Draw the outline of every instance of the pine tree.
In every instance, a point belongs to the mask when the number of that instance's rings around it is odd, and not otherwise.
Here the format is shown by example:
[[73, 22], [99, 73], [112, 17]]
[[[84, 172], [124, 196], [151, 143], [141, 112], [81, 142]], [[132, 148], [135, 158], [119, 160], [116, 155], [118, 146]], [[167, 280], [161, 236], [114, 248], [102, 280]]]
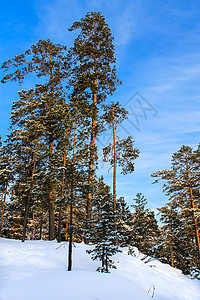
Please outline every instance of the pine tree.
[[172, 155], [172, 170], [163, 170], [153, 173], [152, 176], [158, 178], [155, 182], [156, 182], [160, 179], [164, 179], [166, 182], [163, 187], [166, 194], [170, 196], [170, 204], [175, 206], [178, 211], [178, 216], [184, 227], [183, 231], [187, 232], [186, 239], [188, 242], [188, 248], [189, 246], [191, 233], [193, 237], [192, 239], [196, 245], [196, 252], [194, 256], [196, 260], [196, 264], [198, 267], [200, 255], [199, 224], [198, 226], [199, 205], [199, 185], [200, 181], [199, 172], [199, 148], [194, 152], [191, 147], [182, 146], [179, 151]]
[[112, 198], [109, 189], [110, 188], [103, 183], [103, 178], [101, 178], [99, 182], [99, 186], [100, 188], [98, 192], [99, 193], [98, 204], [98, 216], [94, 222], [93, 221], [93, 226], [90, 231], [90, 244], [94, 244], [94, 248], [90, 250], [87, 250], [88, 254], [92, 254], [92, 260], [97, 260], [97, 259], [101, 261], [101, 267], [97, 267], [97, 271], [104, 273], [104, 272], [108, 273], [110, 268], [116, 268], [112, 259], [111, 258], [113, 255], [120, 251], [116, 243], [116, 239], [118, 239], [118, 234], [115, 228], [115, 220], [113, 211], [112, 206]]
[[[118, 79], [116, 77], [116, 73], [114, 51], [113, 38], [109, 28], [100, 12], [91, 12], [79, 21], [74, 23], [69, 30], [71, 31], [79, 29], [82, 30], [74, 42], [74, 45], [71, 49], [70, 55], [73, 59], [71, 82], [73, 86], [73, 90], [72, 94], [80, 100], [85, 108], [85, 114], [90, 116], [91, 127], [89, 172], [88, 184], [91, 185], [93, 180], [95, 159], [95, 141], [98, 130], [99, 108], [101, 104], [106, 98], [108, 95], [112, 95], [119, 83]], [[86, 215], [87, 223], [91, 218], [91, 201], [92, 195], [89, 191], [87, 197]]]
[[121, 174], [125, 175], [134, 172], [134, 161], [139, 155], [139, 150], [135, 148], [134, 147], [134, 142], [131, 136], [128, 136], [127, 138], [120, 140], [116, 140], [115, 131], [113, 131], [113, 144], [111, 143], [107, 146], [103, 148], [104, 161], [107, 162], [108, 160], [110, 164], [114, 171], [113, 172], [113, 207], [114, 213], [116, 210], [116, 172], [117, 166], [121, 166]]
[[132, 235], [133, 233], [134, 244], [139, 250], [145, 254], [150, 255], [153, 253], [153, 248], [157, 245], [157, 241], [159, 236], [159, 231], [157, 223], [155, 216], [153, 212], [146, 208], [147, 201], [141, 193], [137, 193], [135, 200], [136, 204], [132, 205], [130, 205], [134, 208], [133, 217], [133, 222], [132, 224], [133, 228]]
[[[28, 74], [33, 73], [39, 78], [44, 77], [44, 83], [36, 85], [35, 91], [31, 90], [29, 93], [30, 98], [34, 98], [35, 102], [35, 114], [37, 115], [37, 111], [39, 108], [39, 119], [43, 122], [45, 135], [44, 139], [46, 142], [46, 150], [48, 153], [48, 171], [47, 178], [49, 190], [48, 191], [49, 215], [49, 239], [51, 240], [55, 238], [54, 219], [54, 211], [55, 207], [54, 192], [54, 182], [53, 178], [54, 168], [54, 152], [55, 142], [62, 129], [62, 123], [64, 108], [66, 92], [63, 83], [66, 79], [68, 75], [68, 67], [66, 51], [66, 47], [61, 45], [55, 45], [49, 40], [40, 40], [37, 44], [33, 45], [23, 54], [15, 56], [12, 60], [9, 60], [3, 64], [2, 68], [6, 70], [13, 69], [13, 72], [6, 74], [1, 81], [4, 83], [10, 80], [13, 81], [18, 81], [22, 83], [24, 79]], [[23, 96], [24, 92], [22, 91], [21, 97]], [[26, 97], [27, 97], [27, 92], [25, 92]], [[25, 108], [28, 109], [29, 105]]]
[[132, 240], [133, 222], [133, 216], [131, 212], [129, 207], [125, 201], [124, 197], [119, 197], [121, 198], [117, 199], [116, 212], [116, 218], [115, 216], [116, 222], [115, 220], [116, 225], [116, 229], [118, 233], [118, 241], [117, 239], [118, 245], [122, 246], [122, 247], [131, 245], [133, 244]]
[[2, 146], [1, 140], [1, 136], [0, 139], [0, 183], [0, 192], [2, 196], [1, 214], [0, 227], [0, 237], [1, 235], [3, 224], [3, 220], [5, 211], [7, 195], [8, 193], [9, 185], [13, 179], [13, 176], [12, 171], [13, 173], [12, 164], [12, 159], [10, 159], [9, 155], [8, 155], [6, 146]]
[[192, 252], [188, 250], [188, 244], [190, 237], [186, 235], [190, 232], [184, 227], [184, 220], [181, 220], [179, 212], [177, 208], [174, 204], [168, 202], [168, 204], [158, 209], [161, 215], [160, 219], [163, 224], [161, 228], [162, 232], [162, 240], [158, 247], [158, 251], [156, 254], [158, 258], [162, 261], [166, 263], [170, 263], [171, 266], [183, 270], [185, 274], [190, 268], [190, 264], [192, 260]]
[[[119, 123], [123, 122], [123, 121], [126, 117], [128, 112], [123, 108], [121, 107], [120, 106], [119, 102], [115, 103], [112, 102], [111, 105], [105, 105], [103, 106], [104, 110], [104, 115], [103, 113], [102, 119], [105, 124], [106, 127], [111, 128], [112, 128], [113, 136], [113, 146], [112, 144], [113, 150], [113, 163], [112, 161], [113, 167], [113, 208], [114, 214], [116, 211], [116, 173], [117, 163], [117, 159], [116, 142], [117, 144], [116, 137], [116, 128]], [[106, 161], [106, 155], [104, 155], [104, 161], [105, 159]], [[105, 154], [106, 151], [104, 147], [104, 154]]]

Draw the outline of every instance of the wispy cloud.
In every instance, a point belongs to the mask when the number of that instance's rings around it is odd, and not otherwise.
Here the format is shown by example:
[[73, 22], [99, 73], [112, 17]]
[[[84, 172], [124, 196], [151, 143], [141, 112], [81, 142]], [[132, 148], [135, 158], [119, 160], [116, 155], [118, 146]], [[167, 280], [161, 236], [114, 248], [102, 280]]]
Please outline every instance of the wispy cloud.
[[127, 5], [124, 5], [124, 1], [106, 1], [102, 0], [100, 1], [96, 0], [84, 1], [83, 2], [76, 0], [54, 0], [49, 3], [49, 1], [44, 1], [43, 3], [36, 1], [35, 9], [40, 20], [37, 29], [41, 34], [41, 30], [45, 36], [51, 37], [55, 39], [60, 39], [67, 40], [66, 33], [66, 29], [74, 22], [85, 16], [88, 11], [101, 11], [104, 15], [115, 36], [115, 41], [118, 46], [121, 45], [128, 44], [135, 30], [135, 26], [136, 20], [134, 12], [137, 9], [133, 5], [131, 1], [128, 1]]

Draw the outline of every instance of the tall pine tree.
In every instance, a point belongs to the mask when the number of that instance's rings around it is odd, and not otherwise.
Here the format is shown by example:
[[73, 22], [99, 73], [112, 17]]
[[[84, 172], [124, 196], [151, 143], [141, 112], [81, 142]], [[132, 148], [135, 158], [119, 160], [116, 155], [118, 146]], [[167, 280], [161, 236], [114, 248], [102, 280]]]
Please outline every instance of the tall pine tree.
[[[80, 30], [79, 36], [75, 39], [74, 44], [70, 51], [70, 55], [72, 58], [73, 63], [71, 71], [72, 71], [71, 82], [73, 86], [73, 95], [79, 98], [85, 108], [85, 113], [90, 116], [91, 127], [90, 136], [90, 149], [89, 172], [88, 184], [91, 185], [93, 180], [95, 159], [95, 141], [98, 130], [99, 108], [108, 95], [112, 95], [116, 88], [117, 84], [119, 84], [116, 74], [113, 39], [109, 28], [105, 21], [105, 19], [100, 12], [88, 12], [86, 16], [79, 21], [74, 23], [69, 31]], [[87, 195], [86, 216], [88, 222], [91, 218], [91, 201], [92, 195], [90, 190]]]

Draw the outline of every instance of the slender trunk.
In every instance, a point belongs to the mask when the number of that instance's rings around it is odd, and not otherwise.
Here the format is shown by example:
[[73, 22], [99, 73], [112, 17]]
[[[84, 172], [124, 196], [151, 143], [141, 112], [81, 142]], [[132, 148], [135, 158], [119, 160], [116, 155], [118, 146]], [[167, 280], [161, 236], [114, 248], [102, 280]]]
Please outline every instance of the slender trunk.
[[73, 213], [74, 195], [74, 162], [75, 156], [76, 138], [76, 129], [75, 127], [74, 136], [73, 153], [72, 165], [71, 172], [71, 196], [69, 208], [70, 208], [70, 214], [69, 231], [69, 244], [68, 261], [68, 271], [71, 271], [72, 269], [72, 252], [73, 234]]
[[40, 227], [39, 236], [39, 240], [43, 239], [42, 238], [42, 234], [43, 220], [43, 209], [40, 217]]
[[195, 236], [196, 246], [197, 250], [198, 260], [200, 259], [200, 242], [198, 226], [197, 220], [195, 214], [195, 206], [193, 196], [193, 192], [191, 187], [189, 187], [190, 197], [190, 202], [192, 210], [193, 226], [194, 226]]
[[[55, 238], [55, 230], [54, 219], [54, 215], [55, 205], [53, 197], [53, 192], [52, 181], [51, 174], [50, 175], [50, 184], [49, 197], [48, 201], [49, 199], [49, 240], [54, 240]], [[53, 142], [51, 141], [50, 140], [49, 149], [49, 159], [50, 169], [52, 169], [51, 163], [52, 163], [53, 146]], [[49, 172], [51, 173], [51, 171]]]
[[58, 232], [58, 237], [57, 241], [60, 242], [61, 242], [61, 228], [62, 212], [62, 204], [64, 196], [64, 192], [65, 180], [65, 174], [66, 158], [66, 150], [67, 146], [66, 143], [64, 149], [63, 166], [62, 182], [61, 191], [61, 199], [59, 211], [59, 215]]
[[[88, 180], [89, 188], [93, 180], [93, 176], [94, 160], [95, 142], [96, 131], [95, 133], [96, 126], [96, 111], [97, 99], [97, 95], [95, 92], [93, 95], [93, 109], [92, 124], [92, 128], [90, 146], [90, 155], [89, 174], [89, 182]], [[91, 201], [92, 195], [90, 191], [88, 194], [87, 200], [86, 211], [86, 219], [88, 222], [91, 218]], [[97, 80], [95, 80], [95, 84], [97, 85]]]
[[53, 198], [53, 192], [51, 189], [51, 192], [49, 194], [49, 202], [50, 200], [49, 205], [49, 240], [54, 240], [55, 238], [55, 233], [54, 218], [54, 214], [55, 206]]
[[174, 267], [174, 258], [173, 253], [173, 249], [172, 245], [170, 249], [171, 259], [171, 267]]
[[61, 229], [62, 215], [62, 203], [60, 203], [59, 212], [58, 228], [58, 232], [57, 241], [59, 244], [61, 241]]
[[70, 208], [68, 204], [67, 206], [67, 210], [66, 225], [66, 229], [65, 238], [66, 242], [68, 239], [68, 235], [69, 221], [69, 216]]
[[[93, 180], [93, 176], [94, 160], [95, 143], [96, 131], [96, 127], [97, 101], [97, 94], [96, 90], [97, 86], [97, 77], [94, 81], [95, 91], [93, 94], [93, 102], [92, 121], [91, 135], [90, 148], [90, 153], [89, 172], [89, 181], [88, 179], [89, 188], [91, 188], [90, 186]], [[92, 195], [90, 191], [87, 196], [86, 215], [86, 228], [88, 228], [88, 221], [91, 220], [91, 212], [92, 208], [91, 205], [91, 201]], [[97, 71], [97, 60], [95, 56], [94, 61], [94, 72], [96, 75]], [[95, 33], [96, 31], [96, 23], [95, 25]], [[96, 48], [96, 43], [95, 45], [95, 50]]]
[[105, 255], [105, 245], [103, 244], [102, 257], [102, 269], [104, 267]]
[[116, 209], [116, 139], [115, 130], [114, 113], [114, 106], [112, 109], [112, 119], [113, 135], [113, 141], [114, 157], [114, 161], [113, 178], [113, 211], [115, 215]]
[[23, 225], [22, 240], [22, 242], [24, 242], [26, 237], [26, 232], [27, 228], [28, 218], [30, 206], [31, 197], [32, 193], [33, 183], [35, 171], [36, 163], [36, 156], [38, 143], [36, 141], [36, 145], [35, 150], [36, 150], [34, 154], [33, 161], [33, 165], [31, 177], [30, 187], [28, 196], [25, 208], [25, 213]]
[[22, 242], [24, 242], [26, 238], [26, 233], [28, 221], [28, 217], [30, 208], [30, 202], [28, 198], [25, 205], [24, 221], [23, 224], [22, 238]]
[[[173, 237], [172, 232], [172, 222], [171, 220], [170, 229], [170, 244], [171, 242], [170, 248], [171, 262], [171, 267], [174, 267], [174, 260], [173, 245], [173, 239], [172, 235]], [[172, 213], [172, 208], [170, 212]]]
[[139, 238], [139, 247], [138, 248], [140, 252], [141, 250], [141, 238]]
[[[195, 207], [193, 195], [193, 191], [191, 187], [190, 180], [190, 178], [189, 169], [187, 173], [189, 184], [189, 195], [190, 203], [192, 210], [192, 214], [193, 226], [195, 234], [196, 247], [197, 249], [198, 264], [199, 266], [200, 254], [200, 240], [199, 235], [198, 224], [197, 219], [195, 215]], [[188, 167], [187, 168], [188, 170]]]
[[70, 208], [70, 215], [69, 232], [69, 244], [68, 261], [68, 271], [71, 271], [72, 269], [72, 245], [73, 231], [72, 222], [73, 206], [73, 187], [74, 189], [73, 184], [74, 184], [73, 181], [73, 169], [72, 172], [71, 177], [72, 175], [71, 182], [71, 191]]
[[108, 272], [108, 262], [107, 249], [106, 251], [106, 256], [105, 260], [106, 268], [106, 272]]
[[[53, 197], [53, 191], [52, 180], [51, 176], [53, 175], [51, 173], [52, 167], [51, 163], [52, 165], [53, 146], [53, 138], [52, 133], [50, 128], [49, 141], [49, 160], [50, 178], [50, 179], [49, 200], [49, 240], [54, 240], [55, 238], [55, 229], [54, 218], [55, 205]], [[50, 77], [51, 93], [50, 110], [49, 112], [51, 113], [53, 106], [53, 96], [54, 92], [53, 75], [53, 68], [51, 65], [50, 73]], [[50, 65], [52, 60], [51, 57], [51, 51], [50, 53], [50, 58], [49, 56], [50, 63]]]
[[4, 197], [3, 205], [1, 215], [0, 230], [0, 237], [1, 235], [2, 228], [3, 222], [3, 220], [5, 208], [6, 199], [7, 193], [8, 183], [7, 183], [5, 188]]
[[35, 237], [35, 218], [33, 213], [33, 229], [32, 238], [34, 241]]

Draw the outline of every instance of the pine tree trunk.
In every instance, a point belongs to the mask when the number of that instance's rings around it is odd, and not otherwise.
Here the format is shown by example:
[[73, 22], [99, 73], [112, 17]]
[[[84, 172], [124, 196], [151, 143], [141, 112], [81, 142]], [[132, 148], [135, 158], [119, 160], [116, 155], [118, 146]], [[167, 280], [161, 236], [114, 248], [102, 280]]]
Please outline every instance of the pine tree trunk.
[[55, 230], [54, 219], [54, 215], [55, 205], [53, 199], [53, 191], [51, 191], [51, 193], [49, 195], [49, 201], [50, 199], [49, 208], [49, 240], [54, 240], [55, 238]]
[[[53, 195], [52, 178], [50, 178], [50, 183], [49, 200], [49, 240], [54, 240], [55, 238], [55, 232], [54, 215], [55, 206], [54, 202]], [[51, 167], [52, 160], [53, 148], [53, 142], [51, 141], [49, 145], [49, 159], [50, 169]], [[51, 177], [51, 174], [50, 175]]]
[[138, 250], [141, 251], [141, 238], [139, 238], [139, 241]]
[[43, 209], [40, 217], [40, 227], [39, 236], [39, 240], [43, 239], [42, 238], [42, 234], [43, 220]]
[[173, 245], [172, 230], [172, 223], [171, 221], [170, 230], [170, 241], [171, 243], [170, 248], [171, 262], [171, 267], [174, 267], [174, 258], [173, 249]]
[[22, 242], [24, 242], [26, 238], [26, 233], [28, 221], [28, 218], [30, 206], [29, 196], [28, 198], [25, 205], [24, 220], [23, 225], [22, 238]]
[[200, 260], [200, 242], [199, 233], [197, 220], [195, 216], [195, 206], [193, 196], [193, 192], [191, 187], [189, 187], [190, 197], [190, 202], [192, 210], [193, 226], [194, 226], [195, 236], [196, 245], [198, 257], [198, 260]]
[[106, 256], [105, 260], [106, 268], [106, 272], [108, 272], [108, 262], [107, 249], [106, 251]]
[[1, 215], [0, 230], [0, 237], [1, 235], [2, 228], [3, 222], [3, 220], [5, 208], [6, 199], [7, 193], [8, 184], [7, 182], [4, 194], [4, 198], [2, 210]]
[[71, 271], [72, 269], [72, 251], [73, 233], [73, 212], [74, 194], [74, 162], [75, 156], [76, 138], [76, 129], [75, 127], [74, 136], [73, 154], [72, 164], [71, 173], [71, 192], [70, 207], [69, 205], [70, 211], [70, 215], [69, 232], [69, 245], [68, 262], [68, 271]]
[[174, 263], [173, 250], [172, 245], [170, 249], [171, 259], [171, 267], [174, 267]]
[[[24, 242], [26, 237], [26, 233], [28, 221], [28, 217], [30, 206], [31, 197], [33, 184], [34, 177], [36, 164], [36, 151], [34, 154], [33, 161], [33, 165], [31, 177], [30, 187], [28, 196], [25, 208], [25, 213], [23, 225], [22, 240], [22, 242]], [[36, 141], [36, 146], [35, 150], [37, 151], [37, 147], [38, 143]]]
[[105, 246], [103, 243], [102, 257], [102, 268], [104, 268], [105, 260]]
[[67, 206], [67, 210], [66, 211], [67, 215], [66, 222], [66, 228], [65, 239], [67, 242], [68, 238], [68, 234], [69, 222], [69, 216], [70, 208], [68, 204]]
[[[95, 143], [96, 131], [96, 120], [97, 100], [97, 93], [96, 90], [93, 94], [93, 102], [92, 121], [91, 135], [90, 148], [90, 153], [89, 172], [89, 182], [88, 180], [89, 188], [93, 180], [93, 176], [94, 160]], [[88, 194], [87, 200], [86, 211], [86, 228], [88, 228], [88, 221], [91, 220], [91, 209], [92, 211], [91, 205], [91, 201], [92, 195], [90, 191]], [[97, 61], [95, 56], [94, 61], [94, 72], [96, 75], [97, 71]], [[97, 77], [94, 81], [95, 90], [97, 87]], [[95, 25], [95, 33], [96, 31], [96, 23]], [[96, 48], [96, 43], [95, 45], [95, 50]]]
[[36, 239], [35, 238], [35, 218], [33, 213], [33, 227], [32, 240]]
[[71, 191], [70, 208], [70, 215], [69, 232], [69, 245], [68, 262], [68, 271], [71, 271], [72, 269], [72, 243], [73, 231], [72, 222], [73, 206], [73, 190], [74, 186], [72, 185], [74, 185], [73, 180], [73, 171], [72, 169], [71, 187]]
[[60, 203], [59, 212], [58, 228], [58, 232], [57, 241], [59, 244], [61, 241], [61, 229], [62, 215], [62, 203]]
[[62, 213], [62, 203], [64, 195], [65, 178], [65, 174], [66, 158], [66, 147], [67, 149], [66, 143], [64, 149], [63, 166], [62, 182], [61, 191], [61, 199], [59, 211], [59, 215], [58, 232], [58, 237], [57, 241], [60, 242], [61, 242], [61, 229]]
[[[96, 136], [95, 132], [96, 126], [96, 111], [97, 99], [97, 95], [96, 92], [93, 96], [93, 109], [92, 124], [92, 128], [90, 146], [90, 156], [89, 175], [89, 180], [88, 185], [89, 183], [89, 189], [93, 180], [93, 176], [94, 160], [95, 141], [95, 136]], [[86, 221], [89, 221], [91, 218], [91, 201], [92, 195], [90, 191], [88, 194], [86, 209]], [[97, 85], [97, 80], [95, 80], [95, 84]]]
[[115, 215], [116, 209], [116, 140], [115, 131], [114, 114], [114, 106], [112, 109], [112, 119], [113, 135], [113, 141], [114, 157], [114, 161], [113, 178], [113, 211]]
[[[52, 184], [51, 171], [50, 172], [50, 182], [49, 199], [49, 240], [54, 240], [55, 238], [55, 226], [54, 222], [55, 216], [54, 218], [55, 205], [53, 197], [53, 188]], [[53, 147], [53, 139], [52, 132], [50, 132], [49, 137], [49, 165], [50, 171], [52, 168], [51, 163], [52, 165]], [[53, 96], [54, 92], [53, 77], [53, 67], [51, 67], [50, 72], [51, 91], [51, 98], [49, 110], [49, 113], [51, 113], [53, 106]], [[51, 55], [51, 50], [49, 60], [51, 65], [52, 60]]]

